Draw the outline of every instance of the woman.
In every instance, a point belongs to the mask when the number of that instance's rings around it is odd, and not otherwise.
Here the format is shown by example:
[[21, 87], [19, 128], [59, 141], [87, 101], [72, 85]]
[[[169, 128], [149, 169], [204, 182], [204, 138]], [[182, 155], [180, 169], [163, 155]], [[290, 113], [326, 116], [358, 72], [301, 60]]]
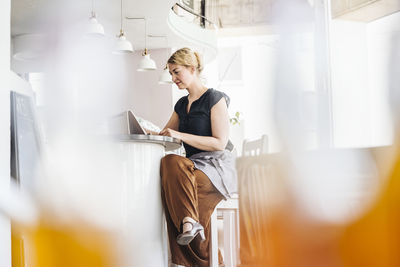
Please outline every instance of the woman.
[[174, 83], [181, 89], [186, 89], [188, 94], [177, 101], [172, 115], [166, 126], [159, 134], [176, 138], [182, 140], [186, 153], [186, 157], [171, 154], [164, 157], [161, 162], [162, 197], [166, 215], [172, 262], [176, 266], [209, 266], [210, 217], [217, 204], [223, 199], [229, 198], [233, 192], [236, 192], [236, 174], [234, 164], [234, 156], [227, 149], [229, 129], [229, 118], [227, 108], [230, 99], [223, 93], [213, 89], [205, 88], [200, 79], [200, 74], [203, 68], [199, 55], [188, 48], [183, 48], [176, 51], [168, 60], [168, 67]]

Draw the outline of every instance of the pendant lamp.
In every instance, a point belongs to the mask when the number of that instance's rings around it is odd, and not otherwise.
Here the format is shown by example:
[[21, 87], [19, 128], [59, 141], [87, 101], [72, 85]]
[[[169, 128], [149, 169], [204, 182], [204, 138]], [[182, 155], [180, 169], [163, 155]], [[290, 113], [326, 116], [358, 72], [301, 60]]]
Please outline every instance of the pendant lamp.
[[[168, 65], [166, 64], [160, 76], [158, 84], [171, 84], [173, 83], [171, 74], [170, 74], [168, 69]], [[165, 45], [166, 55], [165, 57], [167, 61], [168, 59], [169, 54], [168, 51], [168, 40], [167, 36], [163, 35], [148, 35], [148, 37], [155, 38], [164, 38], [166, 42]]]
[[117, 38], [118, 38], [115, 45], [113, 53], [116, 54], [124, 54], [131, 53], [133, 52], [133, 48], [131, 43], [127, 40], [122, 27], [122, 0], [121, 0], [120, 5], [121, 8], [120, 13], [120, 32], [118, 36], [117, 34]]
[[160, 76], [159, 81], [158, 83], [161, 84], [173, 84], [172, 77], [170, 73], [169, 74], [168, 66], [166, 65], [163, 71]]
[[87, 32], [86, 30], [87, 35], [94, 36], [100, 36], [100, 37], [104, 36], [104, 29], [102, 25], [97, 21], [95, 9], [95, 5], [94, 1], [96, 0], [92, 0], [92, 8], [91, 15], [89, 18], [89, 22], [87, 26]]
[[143, 57], [139, 63], [137, 71], [145, 71], [156, 70], [156, 65], [155, 61], [151, 59], [147, 49], [147, 22], [146, 18], [144, 18], [145, 22], [145, 48], [143, 53], [142, 54]]
[[148, 54], [147, 49], [146, 47], [142, 55], [143, 57], [139, 63], [137, 71], [143, 71], [156, 70], [156, 65], [155, 61], [150, 58], [150, 54]]

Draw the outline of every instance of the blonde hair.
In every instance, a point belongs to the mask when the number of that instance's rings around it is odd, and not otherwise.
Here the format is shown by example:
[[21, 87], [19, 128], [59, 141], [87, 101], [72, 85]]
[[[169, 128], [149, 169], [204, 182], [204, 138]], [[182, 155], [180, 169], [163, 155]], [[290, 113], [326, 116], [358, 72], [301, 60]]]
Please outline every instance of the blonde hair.
[[174, 52], [168, 60], [167, 63], [170, 64], [174, 64], [183, 66], [188, 67], [194, 67], [199, 75], [203, 70], [203, 63], [200, 56], [198, 52], [194, 51], [193, 51], [189, 48], [185, 47], [178, 50]]

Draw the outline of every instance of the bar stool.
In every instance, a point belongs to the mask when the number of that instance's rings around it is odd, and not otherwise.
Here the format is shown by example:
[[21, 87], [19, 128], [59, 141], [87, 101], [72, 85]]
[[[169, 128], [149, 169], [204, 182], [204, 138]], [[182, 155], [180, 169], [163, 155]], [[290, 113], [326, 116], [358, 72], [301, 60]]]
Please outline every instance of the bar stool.
[[238, 265], [240, 261], [239, 252], [240, 237], [239, 224], [239, 201], [237, 194], [231, 198], [226, 200], [222, 200], [217, 206], [212, 214], [210, 224], [211, 222], [211, 230], [210, 255], [210, 267], [218, 267], [218, 219], [223, 219], [223, 237], [224, 255], [224, 259], [225, 267], [234, 267]]

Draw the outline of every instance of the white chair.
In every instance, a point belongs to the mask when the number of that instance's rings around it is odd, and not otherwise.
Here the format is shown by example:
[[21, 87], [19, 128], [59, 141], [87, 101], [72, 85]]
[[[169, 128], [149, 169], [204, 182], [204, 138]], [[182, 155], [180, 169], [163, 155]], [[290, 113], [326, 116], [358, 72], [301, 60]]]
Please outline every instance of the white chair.
[[264, 135], [261, 136], [261, 138], [254, 140], [250, 140], [246, 139], [243, 141], [242, 152], [242, 156], [256, 156], [262, 154], [268, 153], [268, 136], [264, 134]]
[[[225, 267], [236, 267], [240, 262], [240, 257], [239, 253], [240, 243], [239, 211], [239, 200], [238, 195], [236, 195], [230, 199], [221, 201], [217, 206], [211, 217], [211, 231], [210, 254], [210, 267], [218, 267], [218, 228], [217, 219], [223, 219], [223, 233], [224, 259]], [[268, 151], [268, 135], [262, 135], [260, 139], [254, 140], [243, 140], [242, 156], [255, 156], [267, 153]]]

